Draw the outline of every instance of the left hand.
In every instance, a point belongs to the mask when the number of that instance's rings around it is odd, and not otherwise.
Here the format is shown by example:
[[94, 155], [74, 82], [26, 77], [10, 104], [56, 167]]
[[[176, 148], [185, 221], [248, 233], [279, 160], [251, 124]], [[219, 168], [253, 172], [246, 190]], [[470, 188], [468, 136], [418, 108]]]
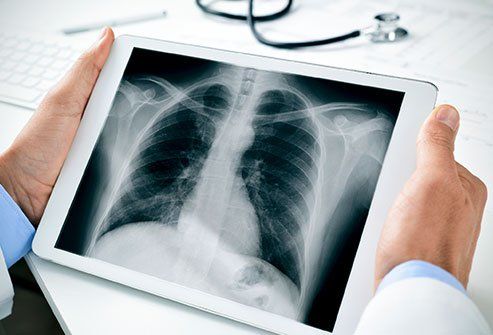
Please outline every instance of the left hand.
[[79, 58], [67, 75], [49, 92], [25, 127], [8, 150], [0, 155], [0, 183], [20, 207], [34, 226], [37, 226], [44, 211], [64, 161], [70, 148], [88, 100], [101, 70], [109, 54], [114, 38], [113, 30], [105, 28], [102, 32], [97, 42]]

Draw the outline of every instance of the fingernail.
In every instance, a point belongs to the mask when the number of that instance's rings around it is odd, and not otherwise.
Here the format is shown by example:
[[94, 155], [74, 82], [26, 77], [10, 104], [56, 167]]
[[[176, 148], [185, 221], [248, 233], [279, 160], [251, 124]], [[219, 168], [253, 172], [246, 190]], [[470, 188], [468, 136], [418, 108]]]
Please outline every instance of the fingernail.
[[104, 27], [100, 32], [98, 39], [98, 41], [102, 40], [106, 34], [108, 29], [108, 27]]
[[435, 116], [437, 120], [441, 122], [446, 125], [454, 131], [458, 128], [459, 124], [459, 115], [456, 109], [450, 106], [444, 105], [440, 106]]

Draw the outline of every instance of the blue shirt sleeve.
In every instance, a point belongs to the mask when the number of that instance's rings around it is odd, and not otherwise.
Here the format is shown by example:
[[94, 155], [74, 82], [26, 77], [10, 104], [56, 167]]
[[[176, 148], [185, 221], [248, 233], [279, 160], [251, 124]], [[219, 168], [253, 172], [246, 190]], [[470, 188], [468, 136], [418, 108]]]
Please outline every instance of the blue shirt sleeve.
[[33, 237], [35, 232], [34, 228], [22, 211], [5, 190], [1, 184], [0, 186], [0, 247], [3, 253], [7, 267], [11, 266], [30, 251]]
[[466, 294], [466, 290], [458, 280], [457, 278], [447, 271], [431, 263], [419, 260], [412, 260], [403, 263], [397, 266], [388, 273], [382, 280], [377, 289], [377, 293], [393, 283], [409, 278], [424, 277], [434, 279], [445, 283], [453, 287]]

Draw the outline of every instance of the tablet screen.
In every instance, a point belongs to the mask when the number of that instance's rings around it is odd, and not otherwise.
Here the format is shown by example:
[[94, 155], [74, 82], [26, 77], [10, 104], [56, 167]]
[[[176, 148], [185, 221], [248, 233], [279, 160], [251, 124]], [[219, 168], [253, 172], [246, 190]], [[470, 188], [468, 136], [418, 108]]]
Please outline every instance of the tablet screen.
[[329, 331], [333, 329], [367, 216], [386, 151], [404, 95], [399, 92], [304, 76], [257, 70], [214, 61], [141, 49], [133, 49], [109, 114], [92, 153], [55, 247], [79, 255], [95, 258], [299, 321]]

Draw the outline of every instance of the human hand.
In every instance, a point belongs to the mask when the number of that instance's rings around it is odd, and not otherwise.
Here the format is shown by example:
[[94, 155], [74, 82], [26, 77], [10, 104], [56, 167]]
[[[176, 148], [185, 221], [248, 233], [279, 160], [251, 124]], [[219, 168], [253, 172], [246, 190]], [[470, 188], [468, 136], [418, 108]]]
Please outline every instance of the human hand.
[[459, 114], [453, 106], [443, 105], [435, 109], [422, 127], [417, 142], [417, 169], [404, 187], [390, 211], [386, 222], [383, 228], [378, 246], [376, 260], [375, 283], [377, 288], [383, 277], [397, 265], [410, 260], [423, 260], [443, 268], [453, 275], [466, 287], [467, 285], [487, 195], [486, 186], [464, 167], [455, 161], [453, 152], [455, 138], [459, 124]]
[[110, 28], [104, 28], [97, 42], [79, 58], [72, 68], [65, 76], [47, 95], [29, 121], [10, 147], [0, 157], [0, 183], [24, 212], [33, 225], [37, 225], [43, 213], [56, 181], [69, 150], [78, 127], [84, 110], [98, 76], [108, 56], [115, 36]]

